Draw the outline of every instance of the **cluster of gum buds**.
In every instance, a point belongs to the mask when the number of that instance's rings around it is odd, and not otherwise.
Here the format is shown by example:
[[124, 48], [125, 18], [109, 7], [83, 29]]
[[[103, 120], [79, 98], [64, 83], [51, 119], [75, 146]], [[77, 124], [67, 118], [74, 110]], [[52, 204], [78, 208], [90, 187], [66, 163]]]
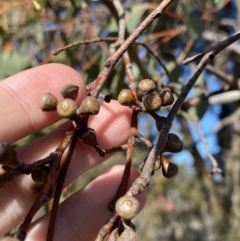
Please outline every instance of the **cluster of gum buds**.
[[[69, 119], [76, 120], [81, 116], [95, 115], [99, 113], [100, 105], [96, 98], [92, 96], [86, 96], [78, 108], [75, 101], [78, 95], [79, 87], [75, 85], [67, 85], [61, 90], [61, 94], [63, 98], [60, 102], [54, 95], [50, 93], [46, 93], [41, 97], [39, 105], [43, 111], [56, 111], [60, 117]], [[32, 180], [38, 185], [42, 185], [48, 172], [48, 166], [49, 162], [45, 161], [46, 165], [43, 163], [37, 162], [33, 164], [25, 164], [18, 159], [16, 151], [12, 145], [8, 143], [0, 143], [0, 186], [2, 186], [6, 183], [12, 180], [15, 176], [23, 174], [31, 174]], [[80, 140], [89, 145], [93, 146], [98, 152], [102, 156], [106, 155], [106, 151], [102, 148], [98, 144], [94, 130], [90, 128], [86, 128], [85, 130], [79, 133]]]
[[66, 85], [61, 91], [61, 95], [62, 95], [64, 99], [60, 101], [58, 101], [56, 97], [53, 94], [49, 93], [45, 93], [42, 97], [40, 101], [40, 108], [44, 111], [57, 111], [58, 115], [64, 118], [74, 119], [78, 116], [83, 115], [81, 114], [91, 115], [95, 115], [99, 113], [100, 106], [99, 103], [95, 97], [91, 96], [87, 96], [83, 101], [79, 108], [78, 108], [76, 103], [75, 101], [78, 95], [79, 87], [75, 85]]
[[135, 98], [135, 97], [130, 89], [124, 89], [119, 93], [118, 98], [119, 103], [126, 106], [130, 106], [135, 105], [139, 107], [142, 111], [146, 111], [150, 112], [157, 111], [163, 106], [167, 106], [172, 104], [174, 102], [174, 98], [170, 90], [166, 89], [164, 89], [159, 92], [157, 90], [156, 85], [154, 81], [149, 79], [145, 79], [141, 81], [140, 81], [138, 85], [138, 88], [140, 92], [142, 98], [142, 102], [141, 102]]
[[[71, 84], [64, 87], [60, 92], [64, 100], [58, 101], [57, 99], [53, 94], [49, 93], [45, 93], [41, 98], [39, 106], [44, 111], [57, 111], [58, 115], [63, 118], [67, 118], [69, 119], [76, 120], [83, 115], [87, 116], [91, 115], [95, 115], [99, 113], [100, 107], [98, 100], [92, 96], [86, 96], [78, 108], [75, 101], [78, 95], [79, 87]], [[103, 148], [101, 148], [97, 141], [96, 135], [94, 129], [88, 128], [83, 132], [81, 133], [79, 137], [85, 144], [93, 146], [101, 156], [105, 156], [106, 152]]]
[[[132, 106], [134, 105], [138, 107], [140, 111], [148, 112], [156, 121], [156, 127], [159, 132], [161, 131], [163, 125], [167, 118], [158, 115], [155, 111], [157, 111], [163, 106], [168, 106], [173, 104], [174, 100], [173, 94], [170, 90], [166, 89], [161, 89], [159, 92], [154, 81], [149, 79], [144, 79], [139, 82], [138, 87], [142, 100], [141, 102], [137, 99], [136, 99], [134, 95], [130, 89], [124, 89], [119, 93], [118, 98], [119, 103], [126, 106]], [[178, 172], [178, 168], [177, 165], [169, 161], [164, 157], [161, 154], [157, 160], [156, 160], [153, 172], [162, 167], [162, 172], [164, 177], [169, 178], [175, 177]], [[169, 152], [176, 153], [181, 151], [183, 147], [183, 143], [177, 135], [173, 133], [169, 133], [164, 147], [161, 153], [165, 152]], [[140, 167], [141, 171], [144, 165], [144, 161]]]

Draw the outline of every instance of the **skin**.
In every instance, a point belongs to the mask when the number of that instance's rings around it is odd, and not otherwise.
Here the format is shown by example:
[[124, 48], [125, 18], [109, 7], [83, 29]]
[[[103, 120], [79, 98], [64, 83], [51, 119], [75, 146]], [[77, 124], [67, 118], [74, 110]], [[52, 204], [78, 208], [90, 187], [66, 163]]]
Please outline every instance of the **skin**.
[[[77, 84], [80, 88], [77, 101], [78, 106], [86, 95], [85, 86], [84, 82], [79, 74], [74, 70], [67, 66], [59, 64], [48, 64], [21, 72], [4, 80], [0, 81], [0, 94], [1, 98], [0, 107], [0, 117], [1, 121], [0, 130], [0, 143], [5, 142], [13, 143], [21, 138], [56, 122], [59, 118], [55, 112], [42, 112], [38, 106], [39, 100], [43, 93], [50, 92], [56, 96], [58, 100], [62, 99], [60, 91], [63, 86], [69, 84]], [[80, 241], [93, 240], [102, 226], [111, 215], [107, 206], [113, 198], [120, 182], [123, 170], [123, 166], [118, 165], [108, 170], [84, 188], [74, 194], [59, 205], [59, 210], [55, 229], [54, 240], [76, 240]], [[25, 175], [14, 178], [14, 180], [0, 188], [1, 197], [0, 206], [0, 237], [3, 237], [7, 232], [21, 223], [35, 199], [36, 195], [32, 192], [33, 183], [30, 176]], [[104, 148], [108, 148], [126, 143], [130, 132], [130, 126], [131, 114], [130, 109], [122, 106], [115, 101], [111, 101], [110, 105], [102, 102], [99, 114], [90, 118], [88, 127], [95, 128], [99, 144]], [[30, 163], [45, 157], [54, 150], [64, 136], [69, 126], [69, 122], [65, 122], [64, 124], [51, 133], [35, 141], [17, 149], [18, 156], [24, 163]], [[96, 151], [91, 147], [79, 142], [70, 165], [65, 182], [65, 186], [72, 182], [82, 173], [99, 164], [108, 158], [101, 158]], [[45, 215], [32, 224], [26, 240], [40, 241], [45, 240], [47, 229], [49, 215]], [[130, 184], [140, 175], [132, 168]], [[147, 194], [143, 193], [137, 196], [143, 206]], [[8, 241], [15, 240], [10, 237], [6, 237], [1, 240]]]

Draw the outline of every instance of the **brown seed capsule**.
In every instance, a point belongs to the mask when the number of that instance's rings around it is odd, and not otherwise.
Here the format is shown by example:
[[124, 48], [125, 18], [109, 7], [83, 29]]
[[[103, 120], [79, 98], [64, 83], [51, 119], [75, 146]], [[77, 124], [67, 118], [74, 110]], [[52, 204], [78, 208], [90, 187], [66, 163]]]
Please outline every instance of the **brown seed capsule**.
[[79, 87], [75, 85], [70, 84], [65, 86], [64, 86], [62, 90], [61, 89], [61, 94], [63, 97], [64, 98], [69, 98], [73, 100], [77, 100], [76, 99], [78, 95]]
[[77, 110], [77, 115], [86, 114], [91, 115], [95, 115], [99, 113], [100, 107], [99, 103], [95, 97], [91, 96], [87, 96], [82, 102], [80, 107]]
[[162, 102], [162, 106], [166, 106], [170, 105], [174, 102], [174, 98], [172, 93], [171, 91], [166, 89], [167, 90], [164, 90], [159, 94], [161, 98]]
[[0, 144], [0, 164], [5, 165], [17, 166], [18, 164], [18, 160], [16, 151], [12, 145], [8, 143], [5, 142]]
[[52, 111], [56, 110], [56, 105], [57, 107], [58, 102], [57, 98], [52, 94], [50, 93], [46, 93], [41, 97], [39, 105], [42, 110], [45, 111]]
[[143, 104], [148, 111], [156, 111], [160, 109], [161, 105], [161, 99], [159, 95], [155, 94], [150, 94], [146, 96], [143, 100]]
[[140, 204], [138, 200], [134, 197], [130, 196], [124, 196], [120, 198], [119, 198], [117, 202], [116, 203], [116, 208], [115, 206], [116, 212], [117, 214], [124, 219], [130, 220], [131, 219], [135, 217], [140, 211]]
[[150, 93], [157, 88], [156, 87], [156, 86], [154, 81], [150, 79], [144, 79], [140, 81], [138, 85], [138, 88], [143, 96]]
[[33, 170], [32, 174], [31, 172], [31, 177], [34, 182], [38, 184], [43, 184], [47, 175], [48, 172], [46, 167], [43, 167]]
[[173, 133], [169, 133], [168, 136], [168, 137], [162, 152], [172, 152], [174, 153], [182, 151], [183, 147], [183, 143], [177, 135]]
[[177, 165], [173, 163], [168, 161], [166, 158], [162, 157], [161, 159], [162, 163], [162, 172], [164, 177], [168, 178], [172, 178], [176, 176], [178, 172], [178, 167]]
[[59, 115], [60, 116], [64, 118], [70, 118], [74, 116], [75, 116], [77, 108], [77, 106], [74, 100], [67, 98], [65, 99], [64, 99], [60, 102], [57, 104], [57, 112]]
[[119, 93], [118, 98], [118, 100], [120, 104], [126, 106], [130, 106], [135, 104], [136, 100], [133, 94], [130, 89], [124, 89]]

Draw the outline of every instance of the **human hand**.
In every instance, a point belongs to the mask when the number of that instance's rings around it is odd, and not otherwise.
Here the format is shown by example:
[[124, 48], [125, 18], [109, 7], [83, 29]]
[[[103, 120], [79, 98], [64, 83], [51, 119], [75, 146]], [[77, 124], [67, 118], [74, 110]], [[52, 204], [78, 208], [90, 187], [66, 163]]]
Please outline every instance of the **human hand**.
[[[59, 64], [48, 64], [25, 71], [4, 80], [0, 82], [0, 94], [1, 98], [0, 107], [0, 117], [1, 121], [0, 130], [0, 143], [5, 142], [12, 143], [23, 137], [43, 128], [57, 121], [60, 117], [54, 112], [42, 112], [38, 105], [41, 95], [46, 92], [51, 92], [59, 99], [61, 99], [60, 90], [64, 85], [71, 84], [77, 84], [80, 88], [77, 103], [81, 103], [86, 94], [85, 86], [83, 81], [78, 73], [69, 67]], [[123, 166], [117, 166], [112, 168], [84, 188], [73, 195], [60, 204], [56, 224], [54, 239], [59, 241], [64, 240], [76, 240], [80, 241], [93, 240], [101, 227], [111, 215], [108, 209], [108, 205], [113, 198], [120, 183], [123, 170]], [[16, 226], [21, 223], [32, 205], [36, 197], [32, 190], [33, 182], [30, 176], [23, 176], [15, 177], [14, 180], [0, 187], [0, 237]], [[91, 116], [89, 120], [89, 126], [95, 129], [99, 143], [103, 148], [108, 148], [125, 144], [129, 135], [131, 114], [130, 109], [120, 105], [115, 101], [111, 101], [110, 105], [102, 102], [99, 114], [95, 116]], [[69, 122], [67, 122], [51, 133], [35, 141], [17, 149], [18, 157], [25, 163], [30, 163], [45, 157], [54, 150], [64, 136], [69, 126]], [[65, 181], [65, 187], [84, 172], [105, 160], [91, 147], [79, 142], [72, 159]], [[32, 224], [26, 239], [32, 241], [45, 240], [47, 229], [49, 215], [47, 214]], [[132, 170], [130, 183], [139, 175], [136, 171]], [[143, 205], [146, 196], [141, 194], [138, 198]], [[13, 238], [4, 238], [5, 241], [12, 239]]]

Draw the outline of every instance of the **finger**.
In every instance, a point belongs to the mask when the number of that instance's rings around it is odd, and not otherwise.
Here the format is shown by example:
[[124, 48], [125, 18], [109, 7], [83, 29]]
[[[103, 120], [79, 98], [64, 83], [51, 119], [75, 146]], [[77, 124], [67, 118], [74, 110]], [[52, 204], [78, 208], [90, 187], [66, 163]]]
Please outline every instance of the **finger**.
[[12, 237], [4, 237], [4, 238], [0, 240], [2, 241], [18, 241], [18, 240]]
[[[16, 177], [12, 182], [8, 183], [3, 187], [1, 189], [0, 222], [0, 236], [23, 221], [24, 217], [29, 210], [33, 202], [36, 197], [33, 193], [33, 183], [30, 176]], [[124, 107], [113, 101], [109, 104], [103, 104], [98, 115], [91, 118], [90, 125], [92, 127], [96, 130], [100, 145], [108, 148], [126, 143], [128, 136], [129, 136], [131, 112], [128, 108]], [[29, 163], [45, 157], [50, 154], [51, 151], [55, 150], [64, 136], [69, 125], [66, 123], [65, 125], [52, 133], [37, 140], [23, 147], [18, 151], [18, 155], [24, 162]], [[77, 149], [76, 149], [67, 174], [66, 180], [66, 184], [69, 183], [82, 173], [104, 160], [92, 147], [80, 143]]]
[[[117, 166], [109, 170], [82, 189], [60, 204], [56, 224], [54, 236], [54, 240], [62, 241], [69, 240], [77, 240], [79, 241], [94, 240], [99, 230], [112, 215], [108, 209], [108, 205], [114, 197], [120, 183], [123, 171], [123, 166]], [[36, 241], [45, 240], [48, 226], [49, 215], [46, 215], [34, 223], [27, 237], [26, 241]], [[144, 205], [146, 197], [146, 193], [144, 192], [138, 196], [142, 207]], [[139, 174], [134, 170], [132, 168], [130, 183], [131, 183], [136, 179]]]
[[80, 75], [76, 71], [69, 67], [61, 64], [47, 64], [27, 70], [1, 81], [0, 82], [0, 94], [1, 98], [0, 107], [0, 117], [1, 121], [0, 130], [1, 135], [0, 138], [0, 143], [5, 142], [11, 143], [31, 133], [41, 129], [55, 122], [60, 119], [56, 112], [43, 112], [39, 107], [39, 100], [44, 93], [49, 92], [55, 95], [60, 100], [62, 99], [60, 92], [63, 86], [70, 84], [74, 84], [80, 87], [77, 103], [80, 103], [82, 99], [86, 96], [86, 92], [85, 85]]

